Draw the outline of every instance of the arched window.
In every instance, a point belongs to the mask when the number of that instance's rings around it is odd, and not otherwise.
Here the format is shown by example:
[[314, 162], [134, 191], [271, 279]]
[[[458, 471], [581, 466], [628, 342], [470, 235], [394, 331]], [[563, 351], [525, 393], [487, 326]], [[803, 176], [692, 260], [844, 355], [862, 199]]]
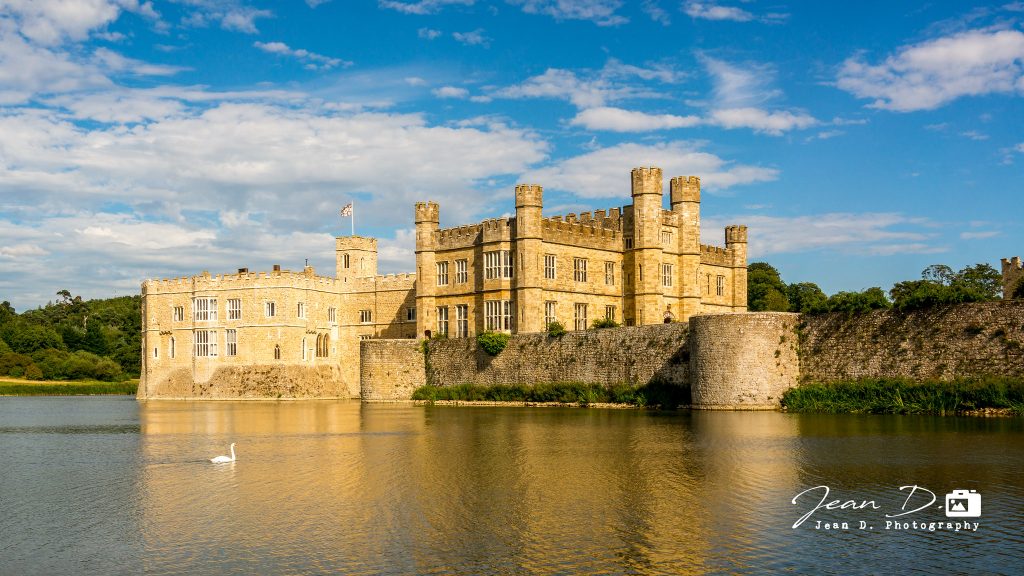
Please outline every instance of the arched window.
[[278, 361], [281, 357], [280, 345], [275, 345], [274, 352], [274, 359]]
[[322, 334], [318, 336], [317, 340], [316, 357], [329, 357], [329, 334]]
[[175, 339], [173, 336], [172, 338], [170, 338], [169, 355], [170, 359], [175, 357]]
[[302, 350], [301, 351], [301, 356], [302, 360], [306, 360], [307, 358], [307, 352], [306, 347], [307, 341], [305, 337], [303, 337], [301, 343]]

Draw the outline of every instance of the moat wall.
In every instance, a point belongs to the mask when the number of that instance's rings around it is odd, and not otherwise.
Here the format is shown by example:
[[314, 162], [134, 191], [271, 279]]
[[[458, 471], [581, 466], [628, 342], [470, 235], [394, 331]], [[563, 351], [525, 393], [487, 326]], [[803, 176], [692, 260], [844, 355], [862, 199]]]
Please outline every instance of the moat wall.
[[1024, 372], [1024, 300], [1001, 301], [943, 306], [908, 312], [889, 310], [853, 315], [838, 313], [802, 317], [800, 328], [800, 372], [802, 382], [824, 382], [873, 377], [900, 377], [920, 380], [931, 379], [951, 380], [955, 378], [990, 375], [1021, 376]]

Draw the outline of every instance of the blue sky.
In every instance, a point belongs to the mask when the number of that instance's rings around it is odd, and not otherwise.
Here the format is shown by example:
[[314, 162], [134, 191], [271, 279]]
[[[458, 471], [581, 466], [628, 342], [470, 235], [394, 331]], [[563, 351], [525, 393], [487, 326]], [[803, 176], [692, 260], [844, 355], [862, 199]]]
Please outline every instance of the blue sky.
[[65, 288], [87, 297], [134, 294], [143, 279], [249, 269], [300, 268], [306, 259], [326, 275], [333, 270], [333, 236], [350, 230], [337, 209], [355, 200], [357, 233], [379, 237], [382, 271], [413, 270], [412, 202], [439, 200], [444, 227], [511, 213], [515, 182], [542, 183], [549, 215], [628, 204], [630, 167], [656, 164], [669, 175], [699, 175], [703, 182], [703, 242], [722, 245], [724, 224], [749, 225], [751, 259], [772, 262], [788, 282], [815, 281], [827, 292], [889, 286], [936, 262], [959, 268], [1024, 252], [1020, 210], [1024, 159], [1024, 2], [970, 3], [549, 0], [310, 0], [304, 2], [84, 0], [10, 0], [0, 3], [0, 297], [22, 310], [44, 304]]

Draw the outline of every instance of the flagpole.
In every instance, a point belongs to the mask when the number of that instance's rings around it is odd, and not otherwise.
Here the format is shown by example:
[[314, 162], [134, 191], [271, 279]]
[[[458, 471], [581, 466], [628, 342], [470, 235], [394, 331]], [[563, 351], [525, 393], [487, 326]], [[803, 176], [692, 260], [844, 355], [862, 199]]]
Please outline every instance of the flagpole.
[[351, 228], [352, 236], [355, 236], [354, 229], [354, 219], [355, 221], [354, 213], [355, 215], [354, 200], [351, 204], [352, 208], [351, 219]]

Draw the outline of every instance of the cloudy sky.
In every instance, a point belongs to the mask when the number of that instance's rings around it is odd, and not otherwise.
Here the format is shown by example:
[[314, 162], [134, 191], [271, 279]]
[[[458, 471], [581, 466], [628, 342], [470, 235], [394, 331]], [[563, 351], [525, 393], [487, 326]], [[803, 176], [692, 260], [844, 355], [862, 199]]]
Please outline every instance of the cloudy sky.
[[1024, 253], [1021, 198], [1024, 155], [1024, 2], [968, 3], [621, 0], [316, 0], [281, 2], [238, 0], [1, 0], [0, 5], [0, 300], [10, 300], [19, 311], [44, 304], [61, 288], [89, 297], [135, 294], [142, 279], [238, 269], [301, 268], [306, 258], [326, 275], [333, 273], [333, 236], [350, 231], [337, 209], [354, 200], [357, 233], [380, 237], [383, 272], [413, 270], [412, 202], [427, 199], [440, 201], [442, 225], [456, 225], [511, 212], [516, 182], [542, 183], [550, 215], [628, 204], [630, 167], [655, 164], [670, 175], [699, 175], [703, 181], [704, 243], [721, 244], [726, 223], [749, 225], [752, 259], [773, 262], [788, 282], [815, 281], [827, 291], [854, 290], [916, 277], [927, 264], [966, 265]]

